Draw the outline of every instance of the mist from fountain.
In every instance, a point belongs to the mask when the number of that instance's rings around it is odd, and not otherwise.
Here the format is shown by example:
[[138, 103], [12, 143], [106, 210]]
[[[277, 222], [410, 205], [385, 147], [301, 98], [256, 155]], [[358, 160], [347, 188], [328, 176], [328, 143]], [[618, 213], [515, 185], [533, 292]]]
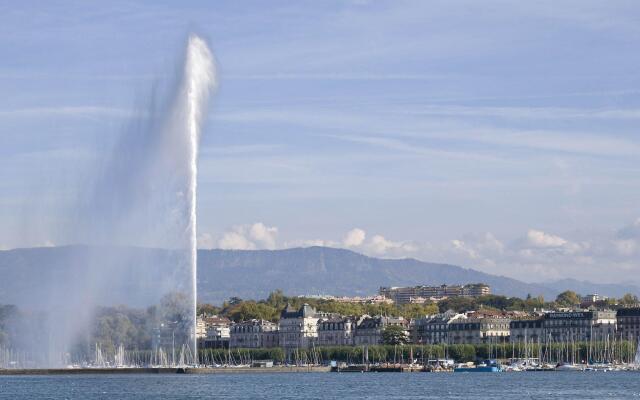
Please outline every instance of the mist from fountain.
[[[153, 352], [172, 356], [162, 362], [169, 365], [197, 363], [196, 321], [197, 231], [197, 193], [198, 149], [202, 127], [208, 110], [208, 100], [217, 87], [215, 60], [205, 40], [192, 34], [187, 39], [184, 56], [172, 83], [155, 85], [147, 103], [136, 113], [137, 117], [116, 139], [109, 154], [97, 167], [87, 172], [69, 226], [71, 242], [88, 244], [69, 251], [67, 266], [72, 266], [43, 284], [41, 292], [30, 294], [33, 309], [44, 312], [36, 328], [23, 329], [30, 332], [39, 330], [43, 335], [23, 344], [24, 354], [42, 354], [29, 365], [41, 367], [61, 367], [74, 361], [74, 352], [84, 354], [85, 360], [95, 358], [95, 343], [88, 343], [96, 311], [102, 306], [125, 305], [153, 310], [154, 320], [145, 334], [153, 340]], [[144, 249], [156, 249], [151, 253]]]

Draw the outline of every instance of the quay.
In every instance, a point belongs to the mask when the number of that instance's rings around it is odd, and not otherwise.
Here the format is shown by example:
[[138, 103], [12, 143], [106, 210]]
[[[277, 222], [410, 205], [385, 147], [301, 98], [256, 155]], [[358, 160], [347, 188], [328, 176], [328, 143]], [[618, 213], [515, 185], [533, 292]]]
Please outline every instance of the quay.
[[424, 366], [408, 365], [371, 366], [363, 365], [350, 365], [343, 367], [331, 367], [331, 372], [348, 373], [358, 372], [362, 373], [367, 372], [390, 372], [399, 373], [422, 372], [450, 372], [453, 370], [438, 370], [430, 368], [425, 368]]
[[0, 369], [0, 376], [23, 375], [73, 375], [114, 374], [240, 374], [247, 373], [251, 374], [256, 373], [316, 373], [329, 372], [331, 367], [313, 366], [275, 366], [266, 368], [246, 367], [234, 367], [206, 368], [202, 367], [194, 368], [190, 367], [184, 368], [180, 367], [162, 368], [69, 368], [47, 369]]

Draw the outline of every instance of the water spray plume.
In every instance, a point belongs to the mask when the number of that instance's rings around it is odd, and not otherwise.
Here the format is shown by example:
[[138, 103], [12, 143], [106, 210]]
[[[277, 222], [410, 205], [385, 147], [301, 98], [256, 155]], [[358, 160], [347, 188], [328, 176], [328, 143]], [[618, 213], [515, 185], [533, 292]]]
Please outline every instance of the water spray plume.
[[197, 171], [198, 149], [201, 123], [206, 110], [210, 92], [215, 89], [216, 84], [215, 77], [215, 66], [212, 54], [204, 41], [199, 37], [192, 35], [189, 39], [184, 75], [184, 83], [188, 102], [188, 118], [187, 122], [189, 139], [189, 156], [190, 172], [188, 197], [189, 219], [188, 232], [189, 238], [190, 258], [193, 300], [192, 311], [193, 324], [192, 343], [193, 352], [197, 355], [196, 326], [197, 288]]
[[23, 346], [30, 354], [41, 353], [40, 357], [31, 364], [41, 367], [59, 367], [69, 364], [89, 361], [100, 364], [104, 358], [117, 355], [116, 360], [123, 360], [122, 343], [114, 343], [119, 352], [87, 342], [93, 340], [92, 329], [99, 307], [121, 305], [144, 308], [148, 314], [145, 336], [151, 338], [155, 362], [165, 365], [197, 364], [196, 319], [197, 291], [197, 193], [198, 149], [202, 127], [206, 119], [209, 98], [217, 86], [214, 58], [205, 41], [192, 34], [187, 41], [183, 60], [173, 82], [164, 87], [154, 88], [148, 105], [138, 113], [140, 117], [116, 139], [113, 150], [95, 171], [90, 172], [70, 228], [78, 235], [76, 242], [89, 244], [69, 250], [69, 257], [63, 261], [66, 273], [55, 274], [56, 266], [46, 266], [53, 270], [52, 279], [42, 283], [44, 289], [34, 290], [26, 305], [46, 312], [42, 329], [32, 329], [28, 332], [42, 332], [42, 337]]

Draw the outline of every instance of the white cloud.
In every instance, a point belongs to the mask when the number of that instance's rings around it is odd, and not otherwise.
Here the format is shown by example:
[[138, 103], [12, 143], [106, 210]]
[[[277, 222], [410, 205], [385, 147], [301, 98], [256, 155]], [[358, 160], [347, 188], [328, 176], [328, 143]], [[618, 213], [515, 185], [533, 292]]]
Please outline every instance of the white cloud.
[[262, 248], [271, 249], [275, 249], [278, 232], [278, 227], [268, 227], [260, 222], [252, 225], [249, 229], [249, 234], [251, 239], [257, 242]]
[[366, 234], [364, 230], [358, 228], [354, 228], [347, 233], [343, 240], [343, 245], [346, 247], [357, 247], [363, 244], [366, 238]]
[[502, 254], [504, 250], [504, 244], [499, 240], [490, 232], [479, 235], [465, 235], [463, 239], [456, 239], [451, 241], [452, 246], [457, 250], [461, 251], [467, 254], [472, 258], [480, 258], [480, 254], [486, 254], [495, 255]]
[[[502, 256], [505, 251], [505, 245], [490, 232], [478, 235], [466, 235], [461, 239], [455, 239], [450, 241], [450, 245], [454, 254], [457, 254], [473, 262], [473, 265], [477, 267], [492, 268], [496, 266], [496, 260]], [[443, 252], [445, 255], [444, 260], [448, 262], [454, 262], [448, 255], [449, 251], [446, 248]], [[453, 260], [458, 260], [454, 255]]]
[[479, 258], [478, 253], [472, 248], [466, 245], [464, 241], [456, 239], [455, 239], [451, 241], [451, 245], [452, 245], [454, 249], [464, 254], [471, 259], [475, 259]]
[[311, 246], [340, 247], [351, 249], [369, 255], [375, 256], [406, 257], [411, 255], [419, 250], [419, 246], [413, 242], [388, 240], [383, 236], [379, 234], [374, 235], [367, 241], [367, 234], [363, 229], [355, 228], [347, 232], [341, 241], [319, 239], [311, 240], [293, 240], [285, 242], [285, 247], [307, 247]]
[[222, 238], [218, 242], [218, 247], [222, 249], [239, 250], [253, 250], [256, 248], [254, 243], [250, 242], [242, 233], [236, 231], [224, 233]]
[[210, 233], [203, 233], [198, 236], [197, 243], [198, 248], [202, 249], [206, 249], [208, 250], [214, 248], [216, 243], [213, 237]]
[[567, 240], [564, 239], [558, 236], [553, 235], [537, 230], [531, 229], [527, 232], [526, 241], [527, 245], [534, 247], [541, 248], [554, 248], [561, 247], [567, 244]]
[[383, 235], [374, 235], [371, 239], [365, 246], [366, 250], [374, 254], [379, 255], [405, 256], [409, 253], [415, 252], [417, 248], [414, 244], [407, 242], [396, 242], [388, 240]]
[[418, 253], [419, 258], [430, 261], [447, 262], [481, 270], [489, 273], [505, 275], [526, 281], [541, 281], [565, 278], [575, 278], [594, 281], [609, 282], [616, 282], [616, 277], [624, 276], [630, 272], [639, 272], [640, 240], [634, 238], [624, 239], [619, 238], [630, 236], [637, 222], [617, 231], [614, 235], [605, 232], [599, 233], [592, 232], [588, 235], [577, 240], [534, 229], [528, 230], [523, 237], [505, 243], [490, 233], [477, 235], [467, 234], [461, 238], [438, 244], [432, 244], [421, 246]]
[[258, 249], [277, 249], [277, 243], [278, 227], [269, 227], [260, 222], [249, 225], [242, 225], [234, 226], [231, 230], [224, 233], [222, 237], [218, 242], [218, 247], [222, 249], [251, 250]]

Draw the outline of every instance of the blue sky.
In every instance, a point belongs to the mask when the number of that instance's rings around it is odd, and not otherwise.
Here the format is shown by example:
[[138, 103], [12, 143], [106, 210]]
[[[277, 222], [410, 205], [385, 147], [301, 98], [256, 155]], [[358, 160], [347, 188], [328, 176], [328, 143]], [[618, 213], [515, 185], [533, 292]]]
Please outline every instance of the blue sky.
[[79, 241], [69, 233], [67, 215], [87, 186], [87, 171], [104, 157], [106, 149], [127, 127], [156, 82], [173, 74], [187, 34], [194, 31], [208, 40], [217, 58], [220, 84], [202, 139], [199, 182], [199, 224], [201, 248], [275, 248], [319, 244], [343, 247], [382, 257], [408, 257], [459, 264], [530, 281], [575, 277], [612, 282], [623, 281], [640, 272], [640, 56], [640, 7], [636, 1], [452, 2], [448, 1], [238, 2], [26, 2], [0, 2], [0, 230], [0, 248], [58, 244]]

